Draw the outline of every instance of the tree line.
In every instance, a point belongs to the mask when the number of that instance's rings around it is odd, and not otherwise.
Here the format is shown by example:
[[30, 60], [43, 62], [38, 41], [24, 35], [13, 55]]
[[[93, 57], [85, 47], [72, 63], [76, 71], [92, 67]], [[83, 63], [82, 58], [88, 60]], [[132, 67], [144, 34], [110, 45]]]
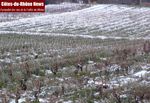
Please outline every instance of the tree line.
[[100, 3], [109, 3], [122, 4], [141, 4], [141, 2], [146, 2], [150, 3], [150, 0], [45, 0], [45, 4], [56, 4], [64, 2], [68, 2], [79, 3], [95, 3], [93, 2]]

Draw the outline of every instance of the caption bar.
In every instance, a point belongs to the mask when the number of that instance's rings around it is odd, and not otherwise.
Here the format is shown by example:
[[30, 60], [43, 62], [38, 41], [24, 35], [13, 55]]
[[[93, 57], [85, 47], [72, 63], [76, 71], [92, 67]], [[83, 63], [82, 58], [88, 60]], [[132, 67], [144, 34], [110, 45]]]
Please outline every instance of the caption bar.
[[0, 12], [45, 12], [45, 0], [0, 0]]

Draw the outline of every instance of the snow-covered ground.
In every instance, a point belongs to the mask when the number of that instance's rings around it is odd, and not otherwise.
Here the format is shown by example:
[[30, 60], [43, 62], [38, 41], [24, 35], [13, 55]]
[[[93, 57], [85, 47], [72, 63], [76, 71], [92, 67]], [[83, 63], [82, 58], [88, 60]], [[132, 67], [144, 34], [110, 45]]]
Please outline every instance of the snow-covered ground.
[[[123, 37], [149, 37], [150, 29], [150, 8], [142, 7], [134, 7], [122, 5], [105, 4], [107, 5], [94, 5], [90, 7], [83, 9], [70, 12], [59, 13], [55, 14], [49, 14], [35, 17], [25, 18], [8, 22], [4, 22], [0, 23], [0, 31], [5, 32], [18, 32], [39, 33], [57, 33], [61, 35], [62, 33], [68, 35], [88, 35], [99, 36], [99, 35], [103, 36], [107, 36], [114, 37], [112, 36]], [[48, 8], [57, 8], [57, 6], [51, 5], [52, 6], [48, 6]], [[73, 7], [75, 6], [70, 5]]]

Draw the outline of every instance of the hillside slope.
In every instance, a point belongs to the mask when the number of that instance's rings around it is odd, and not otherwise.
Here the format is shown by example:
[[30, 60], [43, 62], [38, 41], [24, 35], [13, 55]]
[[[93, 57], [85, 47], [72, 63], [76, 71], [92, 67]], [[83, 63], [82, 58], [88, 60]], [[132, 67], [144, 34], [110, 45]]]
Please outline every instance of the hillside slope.
[[75, 35], [82, 35], [103, 36], [107, 36], [136, 37], [145, 37], [149, 36], [150, 32], [150, 8], [142, 7], [133, 7], [118, 5], [114, 5], [110, 4], [108, 5], [95, 5], [91, 7], [80, 10], [69, 12], [54, 14], [49, 14], [47, 15], [30, 18], [26, 18], [13, 21], [0, 23], [0, 31], [7, 32], [19, 32], [40, 33], [60, 33], [61, 36], [61, 33]]

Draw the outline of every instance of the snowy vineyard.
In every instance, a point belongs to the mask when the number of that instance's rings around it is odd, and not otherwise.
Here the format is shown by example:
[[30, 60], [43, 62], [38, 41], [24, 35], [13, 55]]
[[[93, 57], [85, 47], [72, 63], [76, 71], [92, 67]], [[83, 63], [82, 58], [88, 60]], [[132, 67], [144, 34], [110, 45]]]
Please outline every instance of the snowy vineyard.
[[131, 6], [107, 4], [108, 5], [79, 4], [61, 3], [63, 4], [49, 5], [46, 6], [46, 12], [41, 14], [39, 13], [1, 13], [0, 16], [0, 103], [149, 103], [150, 101], [150, 36], [150, 8], [144, 7]]
[[[14, 32], [19, 33], [17, 32], [26, 33], [36, 33], [41, 34], [39, 33], [44, 33], [47, 35], [52, 35], [51, 33], [55, 33], [53, 35], [58, 34], [65, 34], [69, 36], [70, 35], [74, 35], [78, 36], [79, 35], [102, 36], [115, 37], [113, 36], [124, 37], [149, 37], [150, 29], [150, 8], [142, 7], [137, 7], [117, 5], [113, 5], [109, 4], [111, 5], [94, 5], [90, 7], [79, 10], [74, 11], [54, 14], [49, 13], [41, 16], [35, 17], [26, 18], [12, 21], [4, 22], [0, 23], [0, 30], [2, 33], [7, 32]], [[52, 8], [54, 6], [49, 5], [48, 8]], [[69, 7], [70, 4], [63, 4], [61, 5], [66, 5]], [[58, 11], [59, 9], [54, 8]], [[57, 7], [61, 7], [63, 6], [59, 6]], [[82, 5], [81, 3], [80, 6]]]

